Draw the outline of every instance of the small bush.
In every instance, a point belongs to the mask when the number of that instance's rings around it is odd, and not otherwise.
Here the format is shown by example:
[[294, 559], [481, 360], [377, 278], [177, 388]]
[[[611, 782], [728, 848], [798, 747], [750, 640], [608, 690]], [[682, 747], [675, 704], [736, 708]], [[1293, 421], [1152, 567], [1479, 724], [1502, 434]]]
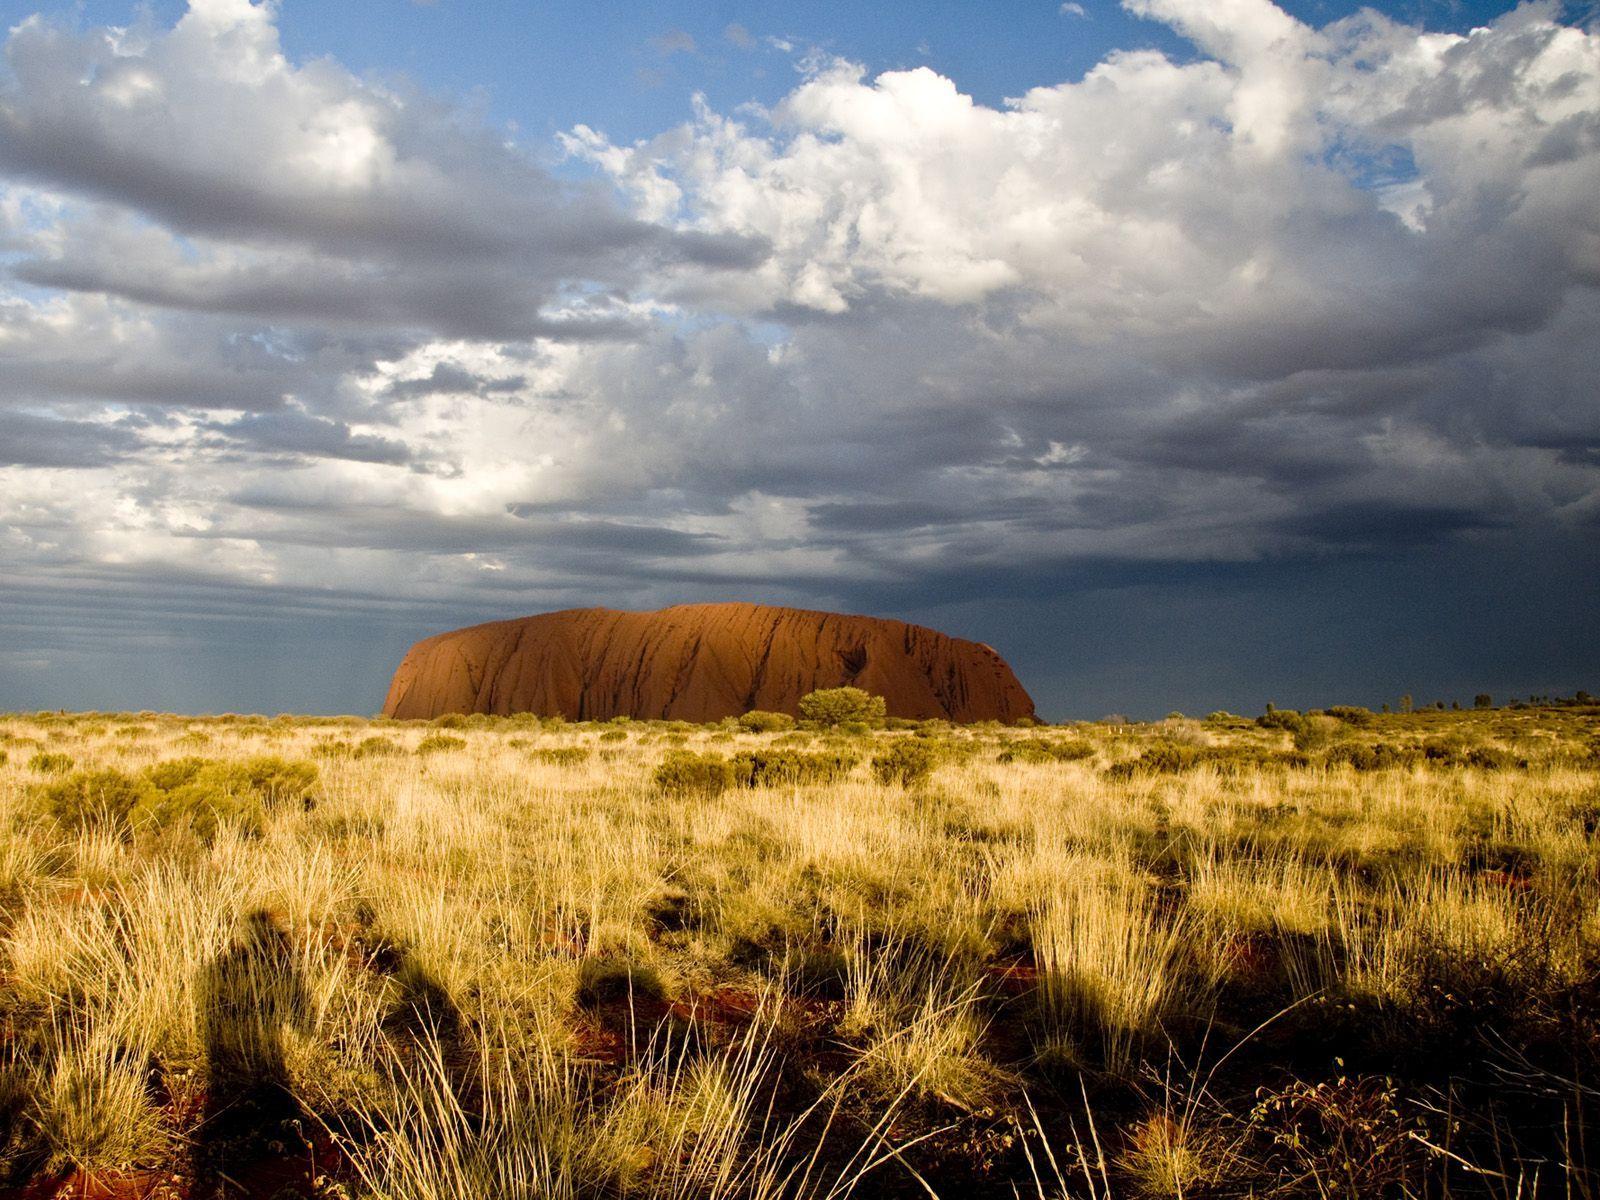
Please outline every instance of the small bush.
[[464, 749], [468, 745], [464, 738], [447, 734], [430, 734], [422, 739], [417, 745], [416, 753], [420, 755], [427, 755], [444, 752], [451, 752]]
[[642, 997], [661, 999], [668, 994], [667, 983], [653, 966], [628, 957], [605, 957], [586, 957], [579, 965], [576, 998], [581, 1005], [590, 1006], [608, 1001]]
[[1499, 747], [1486, 745], [1473, 747], [1467, 751], [1463, 758], [1463, 765], [1486, 770], [1501, 770], [1528, 766], [1527, 762], [1508, 751]]
[[145, 769], [144, 776], [153, 786], [162, 791], [170, 791], [192, 782], [205, 767], [211, 765], [208, 760], [196, 757], [182, 757], [159, 762]]
[[1375, 714], [1365, 707], [1344, 705], [1334, 705], [1325, 710], [1326, 715], [1351, 725], [1360, 726], [1371, 726], [1376, 720]]
[[611, 729], [600, 733], [597, 740], [603, 742], [615, 742], [628, 740], [628, 734], [625, 730], [619, 729]]
[[723, 792], [735, 782], [733, 769], [726, 758], [716, 754], [698, 754], [686, 751], [673, 751], [668, 754], [655, 770], [653, 780], [657, 789], [667, 796], [677, 798], [700, 797], [713, 797]]
[[1162, 740], [1154, 743], [1143, 752], [1139, 761], [1143, 770], [1155, 772], [1177, 772], [1193, 766], [1205, 757], [1200, 748], [1190, 744]]
[[1298, 711], [1290, 709], [1270, 709], [1255, 720], [1256, 724], [1263, 729], [1279, 729], [1294, 734], [1304, 731], [1306, 720]]
[[1327, 765], [1348, 765], [1359, 771], [1370, 771], [1387, 769], [1408, 768], [1415, 765], [1422, 757], [1421, 752], [1412, 747], [1380, 743], [1369, 745], [1353, 742], [1334, 744], [1327, 752], [1325, 761]]
[[730, 764], [735, 784], [744, 787], [794, 786], [832, 783], [848, 774], [859, 760], [854, 754], [836, 751], [823, 751], [808, 753], [790, 750], [771, 749], [758, 751], [746, 751], [735, 755]]
[[886, 712], [886, 701], [859, 688], [847, 686], [813, 691], [799, 700], [799, 711], [802, 719], [826, 727], [836, 727], [849, 724], [869, 724], [883, 722]]
[[872, 758], [871, 766], [874, 778], [881, 785], [899, 784], [904, 787], [911, 787], [927, 779], [942, 758], [936, 747], [925, 741], [901, 740]]
[[1330, 744], [1340, 728], [1340, 723], [1332, 717], [1325, 715], [1314, 715], [1303, 718], [1300, 727], [1291, 731], [1293, 743], [1297, 750], [1306, 751], [1320, 750]]
[[1028, 738], [1004, 746], [997, 755], [996, 761], [1002, 763], [1045, 763], [1078, 761], [1095, 755], [1095, 746], [1085, 739], [1072, 739], [1057, 741], [1044, 738]]
[[313, 792], [319, 780], [318, 767], [308, 762], [287, 760], [276, 756], [258, 756], [239, 763], [217, 763], [212, 776], [233, 790], [250, 795], [266, 807], [289, 806], [311, 807]]
[[73, 759], [68, 755], [60, 753], [42, 752], [33, 755], [28, 762], [29, 769], [42, 774], [64, 774], [71, 770], [74, 765]]
[[53, 1065], [40, 1081], [29, 1116], [41, 1135], [50, 1170], [74, 1167], [87, 1172], [101, 1172], [148, 1164], [158, 1156], [165, 1142], [157, 1112], [149, 1103], [140, 1064], [103, 1035], [73, 1035], [61, 1049]]
[[535, 761], [565, 767], [575, 766], [588, 760], [591, 753], [589, 748], [581, 746], [560, 746], [533, 750], [529, 756]]
[[1419, 1140], [1420, 1121], [1404, 1112], [1398, 1091], [1387, 1078], [1340, 1079], [1316, 1083], [1293, 1081], [1279, 1090], [1263, 1089], [1249, 1118], [1249, 1133], [1267, 1144], [1259, 1160], [1275, 1168], [1276, 1182], [1315, 1188], [1307, 1194], [1364, 1196], [1416, 1194], [1426, 1158], [1426, 1143]]
[[43, 788], [40, 794], [43, 806], [50, 816], [65, 827], [76, 829], [105, 828], [126, 829], [135, 808], [151, 799], [155, 789], [146, 781], [112, 768], [77, 772]]
[[394, 742], [387, 738], [379, 736], [369, 736], [356, 744], [352, 752], [352, 758], [359, 759], [394, 756], [402, 753], [401, 748]]
[[320, 774], [314, 764], [271, 756], [260, 756], [237, 762], [182, 758], [156, 764], [144, 773], [151, 790], [133, 814], [133, 825], [154, 830], [185, 829], [208, 842], [225, 822], [248, 834], [260, 834], [268, 812], [281, 807], [310, 809]]
[[788, 731], [794, 727], [795, 719], [788, 714], [762, 710], [752, 710], [735, 719], [737, 725], [746, 732], [757, 733], [775, 733]]

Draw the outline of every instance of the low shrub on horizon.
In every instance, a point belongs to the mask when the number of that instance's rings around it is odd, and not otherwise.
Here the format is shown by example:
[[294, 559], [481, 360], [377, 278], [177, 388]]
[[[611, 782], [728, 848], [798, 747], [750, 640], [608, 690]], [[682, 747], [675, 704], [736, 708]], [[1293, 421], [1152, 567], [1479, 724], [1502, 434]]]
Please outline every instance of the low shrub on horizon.
[[996, 755], [996, 761], [1002, 763], [1045, 763], [1078, 761], [1092, 757], [1097, 753], [1094, 745], [1085, 739], [1073, 738], [1060, 740], [1036, 737], [1016, 740], [1003, 745]]
[[536, 748], [529, 751], [529, 757], [535, 761], [561, 767], [572, 767], [586, 762], [591, 756], [591, 750], [586, 746], [577, 745]]
[[369, 736], [356, 743], [352, 751], [352, 757], [359, 760], [381, 757], [392, 757], [403, 753], [402, 748], [389, 738], [380, 736]]
[[736, 724], [746, 732], [757, 733], [780, 733], [793, 729], [796, 723], [795, 718], [785, 713], [760, 710], [752, 710], [734, 719]]
[[1254, 721], [1261, 728], [1287, 731], [1291, 735], [1305, 731], [1306, 719], [1296, 710], [1270, 708]]
[[416, 754], [424, 756], [452, 752], [464, 749], [467, 745], [466, 739], [453, 735], [440, 733], [429, 735], [420, 740], [416, 748]]

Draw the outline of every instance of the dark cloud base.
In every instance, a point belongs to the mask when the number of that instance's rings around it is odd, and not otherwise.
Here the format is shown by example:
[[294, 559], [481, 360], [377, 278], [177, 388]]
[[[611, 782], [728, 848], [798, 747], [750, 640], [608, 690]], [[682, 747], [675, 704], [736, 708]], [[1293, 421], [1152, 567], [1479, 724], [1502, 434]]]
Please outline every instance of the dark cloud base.
[[[1407, 555], [1225, 567], [1080, 566], [1067, 575], [997, 576], [983, 595], [930, 605], [939, 589], [855, 588], [813, 597], [743, 585], [714, 592], [703, 584], [683, 590], [682, 601], [718, 598], [799, 603], [900, 617], [987, 642], [1008, 657], [1048, 718], [1095, 718], [1115, 712], [1141, 718], [1222, 708], [1254, 713], [1269, 702], [1298, 708], [1339, 702], [1377, 706], [1409, 692], [1420, 703], [1571, 691], [1600, 684], [1600, 589], [1600, 546], [1577, 536], [1438, 547]], [[0, 710], [70, 709], [343, 713], [376, 712], [395, 664], [413, 640], [448, 628], [551, 607], [507, 595], [502, 606], [383, 601], [335, 593], [216, 590], [197, 583], [127, 590], [111, 582], [92, 588], [0, 588], [0, 631], [10, 649], [0, 660]], [[597, 594], [593, 602], [640, 607], [655, 598]]]

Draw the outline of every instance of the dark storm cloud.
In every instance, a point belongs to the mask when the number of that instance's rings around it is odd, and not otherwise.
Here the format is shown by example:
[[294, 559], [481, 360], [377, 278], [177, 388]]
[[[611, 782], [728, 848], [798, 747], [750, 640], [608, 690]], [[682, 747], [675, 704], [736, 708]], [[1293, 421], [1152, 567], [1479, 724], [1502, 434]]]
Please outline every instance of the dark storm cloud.
[[81, 468], [102, 466], [133, 452], [142, 444], [136, 432], [125, 426], [66, 420], [0, 409], [0, 466]]
[[16, 278], [37, 286], [108, 295], [159, 308], [210, 313], [230, 313], [267, 322], [319, 323], [323, 328], [344, 326], [424, 330], [443, 335], [493, 339], [558, 338], [564, 340], [604, 340], [638, 335], [636, 323], [601, 317], [549, 317], [540, 312], [548, 297], [530, 278], [507, 266], [449, 267], [422, 273], [318, 260], [225, 272], [201, 272], [164, 263], [140, 264], [122, 256], [101, 261], [31, 260], [14, 267]]
[[207, 423], [203, 428], [230, 441], [261, 450], [318, 458], [329, 458], [368, 463], [403, 464], [412, 460], [411, 452], [403, 442], [372, 435], [354, 434], [346, 423], [295, 412], [278, 412], [246, 416], [227, 423]]
[[525, 378], [521, 375], [492, 379], [482, 378], [458, 366], [440, 361], [428, 376], [396, 381], [388, 386], [384, 395], [394, 399], [405, 399], [452, 393], [467, 393], [481, 396], [518, 391], [525, 385]]
[[1323, 545], [1350, 547], [1412, 546], [1433, 542], [1453, 533], [1504, 526], [1505, 520], [1493, 513], [1462, 508], [1385, 503], [1380, 501], [1354, 501], [1322, 509], [1298, 513], [1282, 521], [1280, 527], [1290, 533], [1310, 538]]
[[138, 404], [215, 409], [262, 410], [281, 408], [289, 379], [269, 371], [246, 369], [234, 370], [222, 365], [140, 362], [108, 356], [103, 358], [85, 357], [72, 361], [32, 361], [0, 360], [0, 395], [19, 403], [35, 403], [44, 400]]

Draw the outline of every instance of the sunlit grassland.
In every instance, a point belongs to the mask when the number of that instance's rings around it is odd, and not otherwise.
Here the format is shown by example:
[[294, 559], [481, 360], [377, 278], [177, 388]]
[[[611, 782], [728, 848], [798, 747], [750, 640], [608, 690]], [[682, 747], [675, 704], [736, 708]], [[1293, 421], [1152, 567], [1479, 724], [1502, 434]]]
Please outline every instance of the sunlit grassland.
[[664, 1196], [1595, 1195], [1588, 1140], [1600, 1077], [1600, 713], [1575, 707], [1302, 721], [1290, 730], [1233, 718], [1018, 729], [928, 724], [858, 732], [464, 719], [439, 722], [44, 714], [0, 718], [0, 1159], [12, 1184], [48, 1177], [138, 1180], [177, 1192], [423, 1197]]

